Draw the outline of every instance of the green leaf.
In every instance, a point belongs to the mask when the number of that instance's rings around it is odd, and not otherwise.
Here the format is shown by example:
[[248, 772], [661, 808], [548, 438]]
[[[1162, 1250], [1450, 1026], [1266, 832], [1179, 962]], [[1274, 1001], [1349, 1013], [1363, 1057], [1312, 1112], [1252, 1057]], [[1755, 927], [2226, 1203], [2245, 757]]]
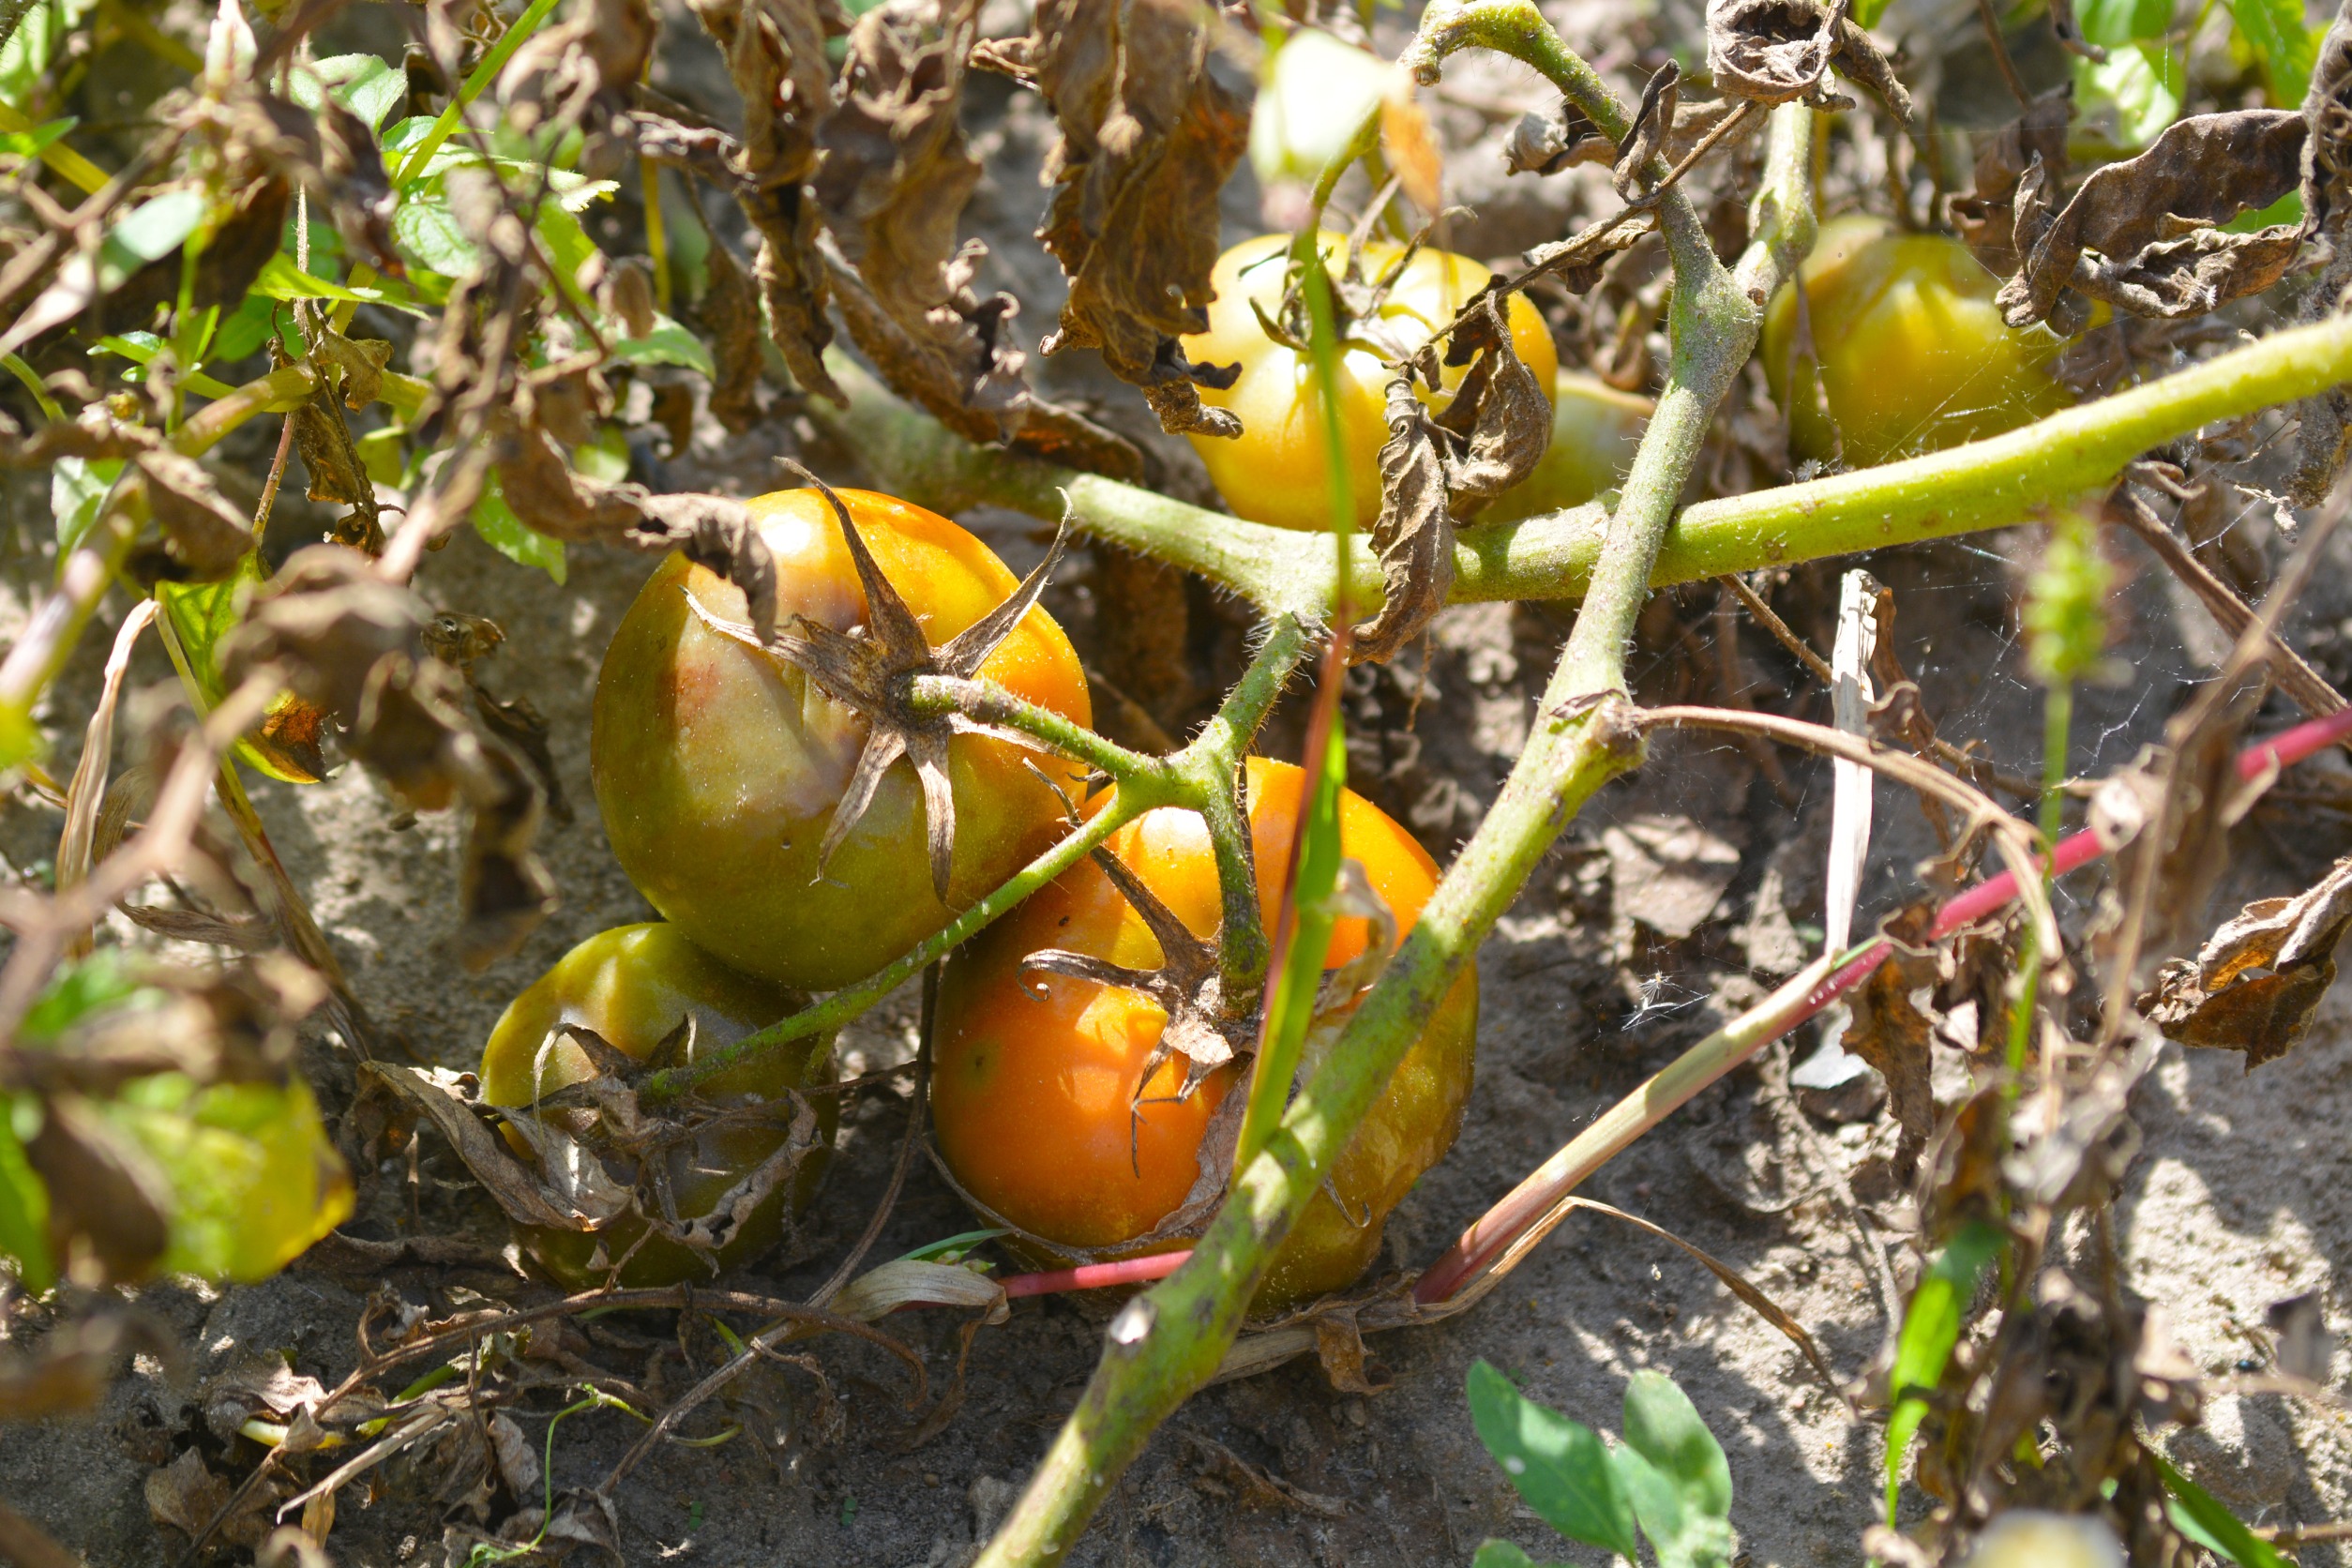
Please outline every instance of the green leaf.
[[234, 364], [259, 352], [275, 331], [292, 354], [298, 358], [303, 351], [290, 316], [282, 324], [277, 320], [276, 300], [258, 293], [249, 293], [236, 310], [222, 322], [215, 345], [216, 359], [225, 364]]
[[2094, 112], [2103, 107], [2115, 113], [2118, 138], [2126, 147], [2145, 148], [2179, 117], [2185, 81], [2182, 65], [2175, 53], [2160, 43], [2128, 42], [2109, 47], [2109, 56], [2103, 63], [2076, 58], [2073, 65], [2077, 98]]
[[2001, 1231], [1989, 1222], [1976, 1221], [1963, 1228], [1944, 1248], [1914, 1291], [1898, 1339], [1889, 1387], [1897, 1400], [1889, 1423], [1885, 1466], [1886, 1515], [1891, 1528], [1895, 1518], [1903, 1458], [1928, 1409], [1924, 1399], [1907, 1390], [1932, 1390], [1939, 1381], [1960, 1331], [1962, 1317], [1983, 1268], [1999, 1253], [2006, 1240]]
[[80, 124], [77, 117], [66, 117], [40, 125], [30, 132], [0, 132], [0, 154], [8, 154], [26, 158], [33, 158]]
[[478, 262], [478, 251], [463, 233], [446, 204], [428, 197], [404, 200], [394, 211], [392, 227], [395, 243], [406, 257], [416, 264], [450, 278], [469, 276]]
[[202, 191], [178, 188], [155, 197], [136, 207], [109, 232], [100, 245], [99, 285], [102, 291], [112, 291], [143, 266], [174, 252], [195, 230], [204, 215], [205, 204]]
[[57, 538], [57, 554], [60, 565], [77, 549], [100, 516], [103, 505], [125, 467], [123, 460], [95, 460], [68, 457], [58, 460], [52, 471], [51, 500]]
[[1513, 1543], [1499, 1539], [1488, 1539], [1479, 1547], [1470, 1568], [1572, 1568], [1572, 1565], [1536, 1562], [1521, 1548]]
[[1644, 1370], [1633, 1376], [1625, 1395], [1623, 1443], [1609, 1455], [1643, 1530], [1649, 1536], [1662, 1568], [1716, 1568], [1729, 1561], [1733, 1541], [1728, 1516], [1731, 1500], [1731, 1481], [1723, 1451], [1681, 1390], [1664, 1373]]
[[1853, 21], [1864, 29], [1875, 27], [1886, 10], [1889, 0], [1858, 0], [1851, 12]]
[[611, 344], [611, 357], [622, 362], [643, 365], [673, 365], [694, 369], [707, 377], [716, 377], [716, 368], [706, 346], [685, 327], [668, 316], [656, 314], [655, 328], [644, 338], [621, 339]]
[[1482, 1442], [1505, 1470], [1522, 1498], [1550, 1525], [1567, 1538], [1633, 1559], [1636, 1545], [1634, 1513], [1601, 1440], [1589, 1428], [1521, 1395], [1502, 1373], [1481, 1358], [1470, 1369], [1467, 1389], [1473, 1423]]
[[272, 255], [251, 285], [252, 293], [266, 299], [283, 301], [324, 299], [354, 303], [377, 303], [414, 309], [404, 291], [394, 285], [372, 285], [361, 289], [322, 279], [301, 270], [283, 251]]
[[0, 47], [0, 99], [20, 107], [35, 100], [41, 79], [58, 60], [67, 38], [96, 8], [96, 0], [38, 0], [23, 13], [15, 30]]
[[171, 1189], [170, 1241], [158, 1266], [162, 1272], [192, 1274], [213, 1280], [256, 1281], [276, 1273], [350, 1214], [353, 1198], [349, 1174], [327, 1135], [311, 1094], [304, 1081], [225, 1083], [201, 1087], [181, 1074], [168, 1073], [136, 1080], [98, 1108], [104, 1123], [155, 1165]]
[[323, 109], [322, 85], [339, 102], [365, 120], [371, 130], [380, 130], [384, 117], [406, 98], [408, 90], [405, 72], [370, 54], [347, 54], [318, 60], [305, 69], [298, 68], [291, 83], [294, 101], [311, 111]]
[[566, 580], [566, 560], [564, 543], [539, 533], [522, 522], [505, 501], [497, 475], [493, 471], [485, 483], [484, 490], [472, 513], [472, 520], [479, 536], [499, 553], [520, 565], [541, 568], [560, 586]]
[[2306, 25], [2299, 0], [2226, 0], [2239, 37], [2261, 67], [2272, 105], [2290, 109], [2302, 103], [2315, 62], [2317, 35]]
[[162, 1001], [165, 993], [142, 982], [120, 948], [100, 948], [83, 959], [61, 967], [33, 1003], [18, 1030], [19, 1040], [30, 1045], [48, 1045], [61, 1037], [68, 1029], [102, 1011], [133, 1004], [147, 1006]]
[[631, 459], [625, 430], [618, 423], [607, 422], [599, 428], [594, 439], [573, 449], [571, 456], [571, 468], [584, 476], [608, 483], [617, 483], [626, 478]]
[[984, 1243], [1010, 1233], [1009, 1229], [1000, 1228], [967, 1231], [927, 1244], [903, 1255], [900, 1261], [960, 1262], [972, 1250]]
[[2222, 1503], [2179, 1472], [2162, 1453], [2149, 1448], [2148, 1453], [2171, 1495], [2167, 1511], [2173, 1524], [2187, 1538], [2242, 1568], [2292, 1568], [2283, 1554], [2272, 1545], [2257, 1536]]
[[56, 1278], [47, 1237], [49, 1204], [46, 1186], [30, 1163], [16, 1124], [21, 1113], [37, 1122], [39, 1108], [27, 1096], [0, 1093], [0, 1257], [15, 1259], [20, 1279], [27, 1289], [37, 1293], [47, 1290]]

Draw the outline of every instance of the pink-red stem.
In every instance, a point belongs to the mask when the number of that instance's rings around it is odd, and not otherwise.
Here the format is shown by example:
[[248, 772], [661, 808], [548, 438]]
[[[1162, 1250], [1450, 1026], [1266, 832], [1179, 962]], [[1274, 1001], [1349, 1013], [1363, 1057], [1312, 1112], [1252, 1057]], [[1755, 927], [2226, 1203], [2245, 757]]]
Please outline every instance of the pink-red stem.
[[[1012, 1276], [1003, 1281], [1007, 1297], [1021, 1297], [1149, 1282], [1169, 1275], [1190, 1257], [1189, 1252], [1170, 1252], [1111, 1263]], [[2241, 778], [2252, 779], [2270, 770], [2283, 770], [2352, 736], [2351, 708], [2292, 728], [2239, 754], [2236, 765]], [[1425, 1305], [1441, 1302], [1512, 1244], [1523, 1225], [1505, 1234], [1485, 1232], [1476, 1224], [1424, 1274], [1414, 1295]], [[2004, 871], [1954, 897], [1940, 908], [1931, 934], [1942, 938], [2010, 903], [2018, 893], [2014, 872]], [[1882, 939], [1872, 943], [1824, 981], [1780, 1032], [1758, 1039], [1756, 1049], [1811, 1018], [1869, 976], [1890, 954], [1890, 944]], [[2061, 839], [2050, 860], [2052, 875], [2064, 875], [2102, 857], [2106, 850], [2095, 834], [2085, 829]], [[1542, 1215], [1540, 1207], [1526, 1214], [1530, 1222]]]

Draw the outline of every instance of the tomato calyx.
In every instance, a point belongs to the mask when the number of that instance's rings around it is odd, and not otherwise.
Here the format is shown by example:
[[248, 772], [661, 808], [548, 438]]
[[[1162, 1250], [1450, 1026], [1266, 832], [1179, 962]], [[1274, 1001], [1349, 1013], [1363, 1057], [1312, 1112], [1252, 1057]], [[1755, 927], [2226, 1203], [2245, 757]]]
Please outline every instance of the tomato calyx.
[[716, 616], [688, 592], [688, 608], [713, 630], [770, 653], [802, 670], [827, 696], [858, 713], [868, 721], [868, 736], [817, 854], [821, 872], [867, 811], [887, 770], [902, 757], [911, 761], [922, 789], [933, 890], [945, 902], [953, 862], [955, 807], [948, 771], [949, 739], [957, 731], [989, 734], [1041, 747], [1035, 739], [955, 712], [940, 713], [917, 707], [912, 699], [916, 682], [926, 676], [969, 683], [1035, 604], [1065, 548], [1066, 531], [1058, 534], [1044, 559], [1002, 604], [934, 649], [904, 598], [883, 575], [839, 495], [803, 466], [788, 460], [786, 465], [819, 490], [836, 515], [867, 604], [863, 632], [845, 633], [801, 616], [763, 644], [751, 627]]
[[1209, 939], [1199, 938], [1118, 856], [1099, 847], [1093, 852], [1093, 860], [1135, 911], [1162, 948], [1163, 963], [1157, 970], [1138, 970], [1068, 949], [1048, 948], [1028, 955], [1021, 967], [1130, 990], [1149, 997], [1167, 1013], [1167, 1022], [1138, 1074], [1131, 1108], [1143, 1105], [1142, 1089], [1171, 1054], [1186, 1058], [1185, 1078], [1173, 1098], [1180, 1102], [1190, 1097], [1213, 1072], [1255, 1049], [1259, 1026], [1257, 1008], [1226, 998], [1219, 941], [1224, 926]]

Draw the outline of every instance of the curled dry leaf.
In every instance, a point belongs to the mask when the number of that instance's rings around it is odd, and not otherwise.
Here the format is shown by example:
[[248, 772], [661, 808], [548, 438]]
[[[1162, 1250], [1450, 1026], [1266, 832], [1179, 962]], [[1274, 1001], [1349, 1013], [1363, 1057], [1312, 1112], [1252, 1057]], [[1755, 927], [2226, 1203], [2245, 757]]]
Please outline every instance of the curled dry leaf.
[[1141, 475], [1141, 454], [1123, 439], [1075, 414], [1033, 397], [1022, 375], [1025, 360], [1010, 328], [1019, 302], [1002, 291], [983, 299], [972, 287], [988, 248], [978, 239], [957, 242], [958, 222], [982, 170], [958, 120], [966, 62], [976, 32], [977, 0], [959, 0], [946, 8], [938, 38], [912, 16], [882, 8], [863, 15], [852, 34], [843, 98], [818, 132], [824, 155], [811, 187], [828, 220], [824, 254], [834, 294], [852, 336], [893, 388], [972, 442], [1011, 443], [1048, 460], [1131, 480]]
[[2154, 990], [2139, 999], [2139, 1008], [2167, 1037], [2190, 1046], [2240, 1050], [2249, 1071], [2291, 1050], [2308, 1033], [2320, 1001], [2336, 978], [2335, 951], [2352, 919], [2352, 857], [2338, 861], [2322, 881], [2298, 897], [2257, 899], [2216, 930], [2193, 961], [2175, 959], [2162, 968]]
[[1679, 63], [1670, 60], [1652, 74], [1644, 87], [1632, 128], [1617, 149], [1611, 175], [1613, 187], [1621, 200], [1632, 202], [1647, 193], [1649, 165], [1661, 154], [1674, 129], [1681, 74]]
[[712, 234], [706, 258], [707, 285], [696, 311], [711, 341], [716, 370], [709, 398], [710, 415], [731, 432], [739, 434], [749, 429], [759, 415], [757, 393], [761, 369], [760, 305], [751, 285], [724, 239]]
[[899, 1258], [856, 1276], [828, 1305], [837, 1316], [871, 1323], [906, 1305], [931, 1305], [979, 1309], [986, 1323], [1002, 1323], [1010, 1314], [1003, 1286], [984, 1273], [959, 1265]]
[[1446, 601], [1452, 588], [1455, 520], [1525, 479], [1541, 460], [1549, 441], [1554, 415], [1545, 389], [1517, 354], [1503, 313], [1508, 294], [1492, 283], [1457, 317], [1445, 356], [1448, 365], [1470, 365], [1445, 413], [1431, 418], [1413, 393], [1416, 375], [1434, 385], [1440, 381], [1433, 344], [1390, 382], [1385, 404], [1391, 437], [1381, 447], [1382, 505], [1372, 538], [1382, 564], [1385, 599], [1378, 615], [1356, 629], [1350, 658], [1384, 662], [1417, 637]]
[[2067, 169], [2066, 138], [2072, 112], [2072, 86], [2069, 83], [2036, 98], [2019, 118], [1977, 139], [1972, 191], [1949, 197], [1946, 210], [1957, 234], [1989, 271], [2006, 277], [2017, 272], [2019, 257], [2014, 239], [2016, 190], [2025, 173], [2039, 158], [2046, 177], [2063, 177]]
[[[842, 395], [823, 367], [822, 354], [833, 336], [826, 311], [827, 271], [816, 249], [819, 212], [806, 184], [817, 162], [816, 129], [833, 107], [831, 74], [824, 52], [827, 35], [844, 30], [833, 0], [690, 0], [694, 11], [723, 54], [744, 110], [740, 143], [714, 131], [663, 142], [675, 153], [722, 158], [740, 208], [761, 239], [754, 268], [769, 334], [800, 386], [839, 401]], [[642, 135], [646, 116], [631, 116]]]
[[144, 580], [213, 581], [235, 573], [253, 545], [249, 520], [221, 495], [210, 475], [197, 460], [158, 445], [133, 458], [147, 505], [162, 535], [162, 548], [134, 552], [130, 570]]
[[1826, 85], [1832, 69], [1873, 92], [1896, 118], [1907, 124], [1913, 115], [1910, 98], [1883, 53], [1868, 35], [1846, 17], [1844, 5], [1824, 5], [1818, 0], [1711, 0], [1707, 16], [1708, 62], [1714, 86], [1723, 96], [1772, 106], [1800, 99], [1822, 108], [1850, 108], [1850, 102]]
[[1563, 97], [1548, 110], [1529, 112], [1520, 118], [1503, 147], [1507, 173], [1550, 174], [1582, 164], [1614, 164], [1618, 156], [1617, 146]]
[[882, 368], [896, 387], [914, 394], [953, 428], [973, 439], [1000, 442], [1018, 429], [1024, 394], [1021, 355], [1006, 328], [1018, 305], [1008, 294], [981, 299], [972, 287], [988, 248], [978, 239], [958, 244], [957, 224], [982, 170], [958, 120], [966, 63], [976, 32], [976, 0], [957, 0], [942, 11], [940, 36], [929, 38], [913, 15], [878, 8], [861, 17], [852, 32], [841, 100], [817, 133], [824, 155], [812, 186], [847, 268], [835, 271], [843, 289], [862, 289], [867, 299], [844, 307], [846, 318], [870, 354], [873, 314], [897, 329], [901, 357]]
[[2288, 111], [2247, 110], [2189, 117], [2173, 124], [2141, 156], [2096, 169], [2059, 210], [2049, 167], [2032, 158], [2014, 193], [2014, 243], [2023, 262], [1996, 297], [2009, 324], [2021, 327], [2045, 319], [2069, 335], [2088, 323], [2089, 299], [2133, 314], [2166, 319], [2206, 313], [2231, 300], [2267, 289], [2283, 275], [2300, 247], [2300, 225], [2275, 225], [2245, 234], [2225, 233], [2219, 225], [2268, 205], [2298, 188], [2306, 132], [2301, 115]]
[[1932, 905], [1920, 905], [1902, 911], [1883, 929], [1895, 942], [1891, 956], [1863, 985], [1847, 994], [1852, 1018], [1839, 1044], [1877, 1071], [1886, 1083], [1890, 1106], [1901, 1129], [1893, 1162], [1897, 1179], [1907, 1184], [1914, 1175], [1920, 1155], [1934, 1131], [1936, 1109], [1931, 1086], [1934, 1017], [1915, 1000], [1922, 990], [1928, 991], [1930, 1007], [1940, 967], [1936, 953], [1917, 950], [1934, 918]]
[[1247, 143], [1249, 106], [1211, 73], [1212, 28], [1204, 9], [1188, 0], [1140, 0], [1125, 7], [1048, 0], [1038, 8], [1032, 37], [996, 50], [992, 63], [1032, 75], [1052, 108], [1063, 135], [1043, 173], [1057, 188], [1038, 237], [1062, 265], [1071, 286], [1057, 329], [1040, 346], [1048, 355], [1067, 347], [1096, 347], [1114, 374], [1140, 388], [1168, 432], [1239, 433], [1237, 417], [1201, 405], [1195, 384], [1229, 387], [1239, 369], [1192, 365], [1179, 346], [1182, 335], [1204, 331], [1219, 229], [1218, 194]]

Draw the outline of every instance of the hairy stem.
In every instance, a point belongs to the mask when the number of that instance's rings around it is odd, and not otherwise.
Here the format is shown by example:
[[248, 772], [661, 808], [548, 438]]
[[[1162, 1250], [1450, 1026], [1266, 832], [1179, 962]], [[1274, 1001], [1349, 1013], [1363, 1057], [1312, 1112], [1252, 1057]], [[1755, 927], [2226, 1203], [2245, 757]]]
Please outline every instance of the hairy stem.
[[[1685, 506], [1668, 528], [1651, 570], [1652, 587], [2007, 526], [2070, 507], [2107, 489], [2133, 458], [2201, 428], [2352, 382], [2352, 316], [2283, 331], [2172, 374], [2000, 435], [1905, 461]], [[1267, 609], [1325, 614], [1334, 577], [1327, 537], [1255, 524], [1104, 478], [969, 444], [896, 400], [869, 375], [838, 357], [827, 361], [850, 400], [846, 410], [813, 404], [811, 412], [862, 457], [884, 487], [944, 512], [994, 504], [1051, 520], [1199, 574]], [[1590, 505], [1512, 522], [1467, 529], [1457, 537], [1454, 600], [1579, 599], [1586, 595], [1609, 521], [1602, 506]], [[1359, 607], [1377, 607], [1382, 596], [1380, 568], [1367, 544], [1350, 551], [1349, 588]]]
[[1678, 496], [1719, 401], [1753, 347], [1765, 294], [1800, 257], [1814, 229], [1808, 179], [1813, 112], [1795, 106], [1775, 113], [1756, 242], [1733, 277], [1707, 257], [1704, 277], [1679, 273], [1669, 382], [1593, 572], [1593, 587], [1548, 687], [1533, 735], [1488, 815], [1444, 876], [1408, 938], [1258, 1156], [1239, 1173], [1227, 1201], [1184, 1267], [1113, 1319], [1102, 1364], [1017, 1506], [979, 1560], [983, 1568], [1061, 1561], [1093, 1512], [1160, 1422], [1214, 1372], [1275, 1252], [1414, 1038], [1574, 813], [1600, 786], [1638, 761], [1640, 743], [1621, 688], [1624, 650]]

